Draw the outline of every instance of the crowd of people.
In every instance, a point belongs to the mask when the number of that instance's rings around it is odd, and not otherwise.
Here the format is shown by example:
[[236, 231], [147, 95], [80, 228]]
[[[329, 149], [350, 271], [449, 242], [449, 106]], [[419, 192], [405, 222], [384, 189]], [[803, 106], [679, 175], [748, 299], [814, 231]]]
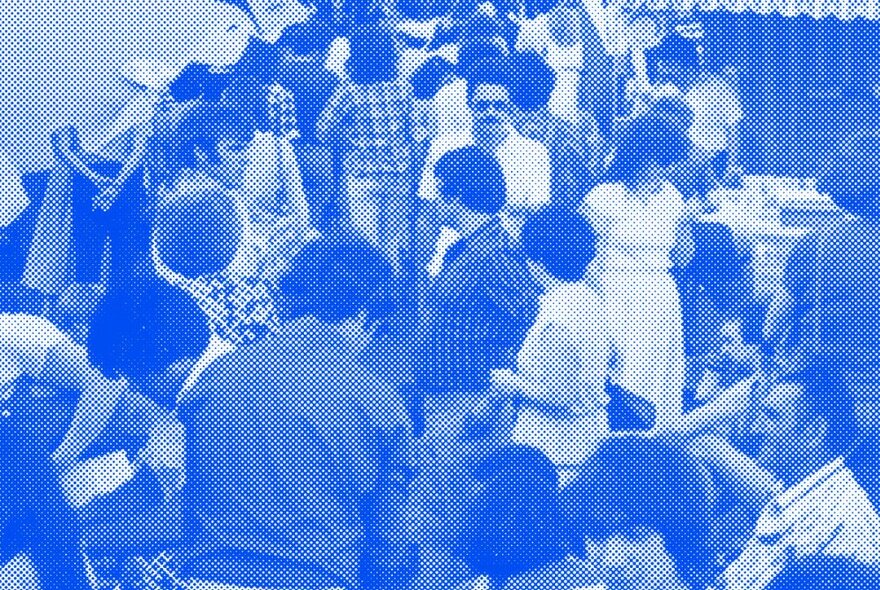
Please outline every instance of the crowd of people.
[[[880, 184], [877, 135], [857, 136], [836, 157], [820, 184], [852, 217], [806, 237], [794, 250], [772, 303], [763, 306], [752, 291], [748, 257], [725, 226], [702, 221], [714, 188], [738, 183], [737, 127], [744, 114], [730, 83], [703, 68], [696, 42], [671, 32], [645, 54], [649, 79], [620, 114], [604, 108], [601, 44], [580, 2], [522, 6], [460, 3], [448, 11], [427, 3], [361, 10], [341, 32], [319, 18], [287, 28], [273, 44], [253, 39], [241, 60], [225, 72], [191, 64], [173, 81], [148, 126], [125, 133], [122, 161], [84, 151], [71, 128], [52, 136], [56, 166], [23, 182], [35, 203], [15, 285], [4, 286], [1, 320], [5, 467], [0, 506], [3, 562], [26, 551], [43, 588], [178, 587], [197, 581], [251, 588], [630, 589], [880, 588], [880, 476], [876, 456], [877, 245]], [[327, 58], [342, 46], [347, 57], [340, 68]]]

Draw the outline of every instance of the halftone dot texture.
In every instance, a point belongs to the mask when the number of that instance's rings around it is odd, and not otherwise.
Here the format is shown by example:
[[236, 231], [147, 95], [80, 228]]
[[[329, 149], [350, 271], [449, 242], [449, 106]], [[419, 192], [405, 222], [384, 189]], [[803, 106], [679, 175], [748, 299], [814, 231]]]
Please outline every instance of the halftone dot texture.
[[[753, 394], [722, 433], [726, 442], [759, 458], [770, 452], [750, 428], [762, 384], [735, 389], [752, 376], [834, 373], [866, 432], [876, 427], [877, 258], [877, 136], [870, 134], [845, 142], [840, 137], [873, 124], [878, 110], [873, 2], [629, 2], [642, 19], [579, 2], [320, 2], [309, 8], [294, 2], [84, 2], [10, 8], [0, 93], [10, 103], [0, 134], [0, 149], [23, 175], [0, 207], [12, 220], [0, 233], [4, 278], [0, 324], [0, 412], [4, 465], [0, 511], [0, 589], [261, 587], [309, 589], [664, 588], [680, 580], [701, 588], [735, 558], [752, 528], [734, 525], [741, 508], [694, 458], [658, 439], [609, 437], [616, 424], [680, 428], [683, 414], [733, 390]], [[625, 52], [675, 28], [707, 70], [680, 88], [646, 87], [644, 55]], [[877, 558], [867, 535], [831, 509], [809, 533]], [[101, 458], [122, 450], [133, 465], [110, 474]], [[676, 25], [668, 10], [698, 10]], [[734, 127], [741, 132], [737, 155], [728, 141]], [[860, 470], [857, 485], [875, 497]], [[468, 165], [474, 152], [490, 165]]]

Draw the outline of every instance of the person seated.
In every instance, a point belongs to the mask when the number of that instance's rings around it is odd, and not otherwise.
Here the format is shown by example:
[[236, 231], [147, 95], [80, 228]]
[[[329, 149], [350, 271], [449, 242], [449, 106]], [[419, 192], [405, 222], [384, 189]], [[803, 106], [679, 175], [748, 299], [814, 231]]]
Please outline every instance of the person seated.
[[[726, 589], [764, 589], [787, 567], [787, 556], [832, 555], [849, 557], [865, 563], [876, 563], [880, 557], [876, 544], [871, 541], [878, 533], [880, 523], [875, 502], [876, 477], [864, 477], [876, 470], [856, 445], [858, 434], [852, 402], [841, 385], [823, 375], [790, 376], [772, 386], [759, 405], [753, 429], [762, 441], [755, 462], [775, 476], [776, 482], [766, 486], [765, 494], [775, 495], [764, 507], [754, 527], [752, 536], [738, 557], [726, 569], [722, 578]], [[705, 453], [718, 455], [704, 446]]]
[[[309, 588], [394, 588], [406, 586], [418, 555], [409, 542], [403, 514], [410, 471], [407, 456], [412, 427], [402, 397], [380, 376], [369, 370], [360, 358], [378, 321], [387, 315], [388, 289], [393, 277], [391, 266], [378, 251], [361, 242], [321, 240], [306, 245], [279, 284], [282, 330], [248, 346], [240, 347], [210, 365], [181, 400], [180, 417], [187, 429], [187, 478], [189, 505], [209, 542], [265, 565], [279, 559], [298, 562], [298, 577], [284, 587]], [[228, 567], [214, 582], [264, 587], [257, 570]], [[197, 562], [182, 575], [195, 578], [207, 575]]]
[[606, 318], [600, 293], [588, 276], [588, 268], [595, 255], [595, 235], [588, 221], [578, 214], [548, 209], [539, 212], [527, 221], [522, 232], [522, 241], [531, 271], [544, 288], [537, 317], [518, 352], [516, 371], [500, 369], [492, 372], [493, 385], [501, 389], [511, 389], [523, 396], [519, 419], [512, 435], [514, 441], [542, 449], [557, 466], [579, 465], [596, 448], [608, 433], [606, 382], [612, 358], [612, 344], [605, 326]]
[[875, 590], [880, 589], [880, 572], [876, 566], [869, 566], [851, 559], [840, 557], [813, 556], [797, 560], [793, 563], [768, 586], [768, 590]]
[[427, 287], [417, 329], [420, 350], [415, 361], [415, 382], [421, 386], [438, 391], [480, 391], [488, 386], [491, 369], [513, 367], [512, 360], [536, 314], [541, 288], [529, 271], [523, 251], [503, 226], [500, 213], [505, 202], [504, 177], [498, 162], [477, 147], [471, 146], [450, 152], [442, 157], [435, 168], [442, 196], [439, 215], [445, 225], [453, 229], [458, 240], [436, 257], [440, 268]]
[[565, 554], [564, 529], [559, 507], [556, 468], [541, 452], [528, 447], [513, 445], [496, 451], [474, 469], [480, 489], [476, 498], [468, 508], [459, 547], [470, 570], [478, 578], [459, 587], [503, 587], [506, 581], [526, 571], [541, 567], [564, 558]]
[[596, 585], [612, 590], [635, 588], [704, 588], [712, 578], [715, 557], [712, 544], [711, 523], [713, 492], [710, 478], [698, 462], [682, 449], [646, 438], [622, 437], [607, 440], [585, 464], [578, 477], [561, 492], [562, 513], [568, 532], [569, 554], [567, 558], [509, 580], [505, 589], [575, 589]]

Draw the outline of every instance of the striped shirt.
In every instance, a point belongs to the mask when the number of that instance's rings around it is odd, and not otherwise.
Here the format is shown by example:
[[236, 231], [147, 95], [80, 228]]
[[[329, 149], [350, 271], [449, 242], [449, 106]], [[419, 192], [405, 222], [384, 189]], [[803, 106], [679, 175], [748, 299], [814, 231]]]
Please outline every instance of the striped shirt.
[[761, 590], [769, 585], [778, 574], [782, 572], [790, 561], [812, 555], [822, 555], [850, 557], [866, 563], [880, 563], [880, 519], [867, 494], [845, 463], [843, 458], [839, 458], [781, 494], [766, 506], [758, 520], [752, 537], [737, 560], [731, 564], [723, 574], [721, 587], [725, 590]]

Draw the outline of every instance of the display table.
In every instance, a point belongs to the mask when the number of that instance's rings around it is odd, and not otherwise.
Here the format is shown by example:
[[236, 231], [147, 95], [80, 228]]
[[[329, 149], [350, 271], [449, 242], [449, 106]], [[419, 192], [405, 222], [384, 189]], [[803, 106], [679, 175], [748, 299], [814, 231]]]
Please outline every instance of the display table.
[[794, 246], [809, 232], [845, 217], [846, 213], [835, 206], [829, 197], [818, 192], [813, 181], [796, 179], [751, 176], [745, 177], [742, 189], [718, 189], [709, 194], [708, 199], [716, 208], [714, 212], [699, 216], [696, 221], [706, 223], [720, 223], [730, 228], [740, 248], [750, 254], [754, 283], [754, 296], [759, 301], [767, 303], [781, 283], [788, 257]]

